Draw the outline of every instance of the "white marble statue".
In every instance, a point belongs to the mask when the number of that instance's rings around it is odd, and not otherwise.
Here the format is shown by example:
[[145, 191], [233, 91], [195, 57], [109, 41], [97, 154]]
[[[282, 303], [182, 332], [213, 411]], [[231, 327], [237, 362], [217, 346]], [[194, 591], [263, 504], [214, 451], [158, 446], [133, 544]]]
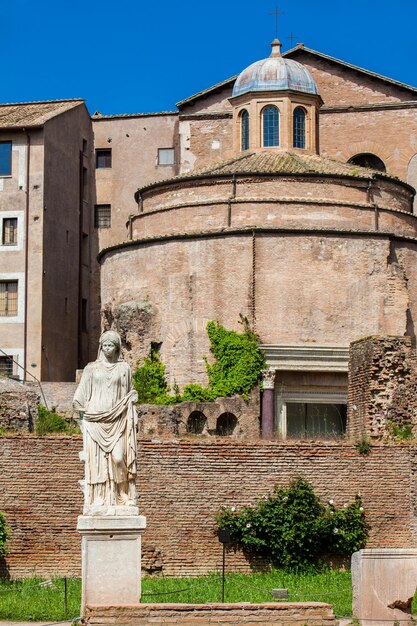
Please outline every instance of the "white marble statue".
[[137, 394], [132, 385], [131, 371], [129, 365], [120, 358], [121, 348], [121, 338], [115, 331], [108, 331], [101, 334], [97, 360], [87, 365], [84, 370], [73, 400], [74, 409], [80, 413], [84, 444], [85, 480], [83, 489], [85, 498], [84, 513], [92, 512], [107, 513], [115, 507], [136, 507], [136, 491], [135, 482], [137, 470], [137, 452], [136, 448], [137, 414], [134, 404], [137, 399]]

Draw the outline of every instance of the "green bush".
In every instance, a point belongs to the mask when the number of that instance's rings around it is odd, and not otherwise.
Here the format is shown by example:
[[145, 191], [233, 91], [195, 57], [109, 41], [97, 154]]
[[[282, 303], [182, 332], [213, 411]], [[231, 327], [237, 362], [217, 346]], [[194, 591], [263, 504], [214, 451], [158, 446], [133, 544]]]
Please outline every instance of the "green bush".
[[185, 386], [183, 390], [182, 401], [207, 402], [215, 400], [217, 396], [211, 389], [203, 387], [197, 384], [192, 383]]
[[144, 364], [136, 369], [133, 374], [133, 385], [138, 394], [138, 404], [160, 404], [164, 405], [173, 404], [180, 401], [178, 392], [172, 396], [169, 392], [170, 390], [165, 378], [165, 365], [161, 362], [156, 345], [152, 344], [149, 356], [144, 359]]
[[70, 428], [65, 418], [53, 411], [48, 410], [44, 405], [38, 405], [38, 417], [35, 426], [35, 433], [38, 435], [43, 435], [56, 432], [66, 433], [70, 433]]
[[329, 553], [348, 556], [365, 546], [368, 530], [360, 496], [356, 496], [354, 502], [337, 510], [331, 500], [325, 507], [315, 494], [311, 485], [303, 479], [296, 479], [286, 488], [275, 488], [273, 494], [263, 497], [255, 506], [243, 506], [239, 512], [235, 507], [225, 508], [215, 516], [218, 526], [229, 531], [232, 540], [249, 553], [257, 554], [273, 564], [289, 570], [300, 570], [319, 565], [323, 556]]
[[6, 542], [10, 537], [10, 532], [8, 527], [6, 521], [4, 514], [0, 511], [0, 557], [4, 557], [7, 552]]

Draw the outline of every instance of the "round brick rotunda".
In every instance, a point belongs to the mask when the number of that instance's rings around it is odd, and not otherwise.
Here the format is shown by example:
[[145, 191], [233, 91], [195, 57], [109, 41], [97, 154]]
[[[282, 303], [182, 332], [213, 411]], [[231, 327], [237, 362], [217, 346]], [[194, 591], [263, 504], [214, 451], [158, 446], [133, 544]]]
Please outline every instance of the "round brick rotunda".
[[121, 328], [131, 363], [148, 354], [152, 342], [157, 343], [171, 384], [206, 383], [204, 356], [210, 353], [205, 327], [209, 320], [217, 320], [226, 327], [241, 330], [240, 315], [246, 316], [256, 329], [269, 365], [281, 371], [275, 382], [276, 397], [285, 392], [327, 394], [333, 398], [346, 399], [348, 343], [365, 335], [413, 335], [417, 314], [417, 222], [412, 209], [414, 189], [398, 179], [381, 172], [319, 156], [318, 111], [322, 102], [316, 86], [307, 71], [296, 73], [292, 65], [283, 84], [278, 69], [282, 68], [279, 42], [274, 42], [271, 58], [275, 68], [274, 72], [265, 61], [252, 65], [238, 77], [230, 102], [233, 110], [233, 158], [201, 170], [195, 170], [139, 189], [136, 195], [138, 210], [129, 223], [129, 240], [101, 251], [103, 313], [107, 324], [116, 323], [121, 307], [133, 302], [146, 311], [146, 320], [131, 330]]

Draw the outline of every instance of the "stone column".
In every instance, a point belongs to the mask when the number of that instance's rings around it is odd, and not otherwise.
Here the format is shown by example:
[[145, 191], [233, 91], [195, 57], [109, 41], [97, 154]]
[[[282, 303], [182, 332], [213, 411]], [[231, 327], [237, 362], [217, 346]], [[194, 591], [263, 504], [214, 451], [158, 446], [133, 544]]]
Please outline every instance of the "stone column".
[[268, 369], [262, 371], [263, 377], [263, 393], [261, 415], [261, 421], [262, 439], [272, 439], [274, 436], [274, 395], [275, 379], [276, 369]]
[[103, 606], [115, 606], [122, 607], [139, 605], [141, 593], [141, 534], [146, 527], [146, 517], [138, 515], [85, 515], [79, 516], [77, 529], [82, 537], [82, 591], [81, 616], [85, 615], [86, 607]]

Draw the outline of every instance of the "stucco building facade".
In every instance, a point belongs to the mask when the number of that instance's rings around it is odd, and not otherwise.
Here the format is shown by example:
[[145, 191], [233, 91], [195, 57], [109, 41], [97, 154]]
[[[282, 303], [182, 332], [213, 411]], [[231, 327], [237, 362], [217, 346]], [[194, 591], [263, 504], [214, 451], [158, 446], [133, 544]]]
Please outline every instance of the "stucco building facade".
[[90, 217], [94, 187], [92, 160], [93, 136], [89, 114], [82, 100], [0, 105], [0, 226], [1, 230], [0, 255], [0, 356], [3, 371], [21, 378], [49, 380], [72, 380], [75, 368], [80, 367], [88, 356], [88, 330], [87, 325], [90, 273]]
[[[158, 343], [170, 384], [205, 383], [206, 375], [203, 355], [209, 352], [205, 323], [213, 318], [238, 331], [240, 314], [248, 318], [259, 335], [269, 368], [275, 372], [265, 385], [274, 395], [273, 427], [283, 436], [294, 434], [337, 434], [345, 428], [347, 393], [348, 345], [360, 337], [377, 334], [415, 337], [414, 325], [417, 313], [416, 222], [413, 205], [417, 178], [417, 89], [300, 46], [281, 55], [279, 41], [273, 41], [271, 56], [255, 63], [238, 75], [178, 103], [175, 112], [107, 116], [97, 112], [90, 119], [84, 114], [72, 136], [90, 143], [85, 158], [89, 175], [89, 195], [82, 205], [86, 222], [81, 229], [77, 208], [65, 210], [78, 227], [78, 248], [70, 251], [70, 258], [87, 249], [88, 263], [66, 266], [56, 246], [48, 248], [59, 226], [52, 219], [39, 254], [60, 259], [53, 269], [62, 279], [81, 266], [81, 279], [67, 278], [77, 291], [77, 323], [63, 320], [62, 343], [71, 347], [65, 366], [48, 370], [45, 355], [41, 378], [73, 380], [73, 369], [92, 359], [101, 327], [116, 327], [123, 337], [125, 356], [133, 365], [149, 353], [151, 343]], [[63, 279], [57, 292], [45, 292], [43, 310], [30, 316], [47, 335], [56, 311], [50, 307], [52, 293], [63, 299]], [[58, 181], [74, 190], [76, 182], [57, 171], [53, 178]], [[3, 255], [12, 273], [16, 254], [6, 250]], [[55, 127], [64, 126], [68, 112], [54, 116]], [[43, 160], [44, 176], [54, 171], [55, 163]], [[0, 192], [0, 208], [6, 210], [5, 194]], [[83, 326], [82, 344], [74, 351]], [[84, 110], [80, 103], [70, 111]], [[38, 362], [28, 353], [27, 362]]]

